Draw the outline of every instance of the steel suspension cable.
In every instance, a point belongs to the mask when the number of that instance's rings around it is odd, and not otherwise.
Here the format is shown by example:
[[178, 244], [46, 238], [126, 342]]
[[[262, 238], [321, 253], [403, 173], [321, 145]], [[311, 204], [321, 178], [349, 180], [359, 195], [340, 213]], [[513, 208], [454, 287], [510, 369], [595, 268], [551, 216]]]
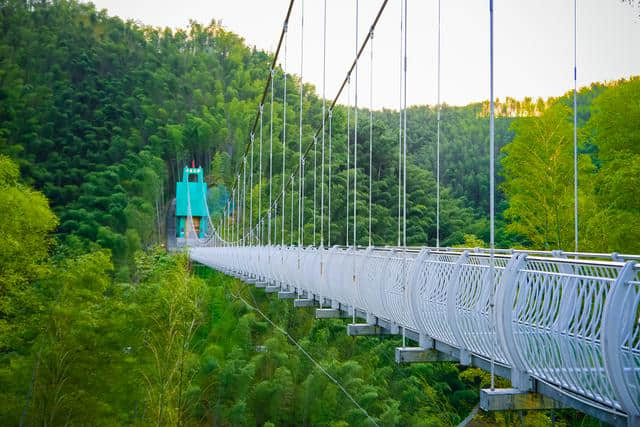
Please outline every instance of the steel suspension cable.
[[[287, 98], [287, 75], [286, 71], [287, 59], [287, 54], [288, 24], [285, 22], [284, 59], [284, 67], [283, 72], [284, 78], [283, 101], [283, 117], [282, 160], [282, 215], [281, 222], [282, 220], [281, 233], [281, 244], [284, 248], [285, 222], [285, 204], [286, 200], [285, 185], [286, 150], [286, 127], [287, 123], [286, 120]], [[291, 196], [293, 197], [293, 192]]]
[[272, 213], [272, 192], [273, 170], [273, 123], [274, 101], [274, 69], [272, 68], [270, 73], [271, 75], [271, 89], [270, 112], [270, 131], [269, 154], [269, 201], [268, 224], [268, 243], [270, 247], [272, 243], [271, 225]]
[[573, 102], [573, 115], [574, 127], [573, 131], [574, 145], [573, 149], [574, 153], [574, 241], [574, 251], [578, 252], [579, 243], [578, 240], [578, 154], [577, 131], [577, 52], [577, 0], [574, 0], [574, 21], [573, 25], [574, 35], [574, 79]]
[[[348, 85], [350, 77], [355, 67], [356, 62], [363, 53], [369, 41], [371, 32], [368, 32], [359, 49], [355, 58], [347, 72], [345, 77], [330, 105], [328, 109], [329, 114], [334, 109], [341, 95]], [[384, 11], [389, 0], [383, 0], [370, 28], [374, 30], [378, 23], [383, 12]], [[309, 152], [313, 145], [309, 143], [303, 153], [305, 155]], [[321, 124], [313, 135], [317, 137], [322, 130]], [[275, 199], [275, 201], [279, 201], [283, 194], [279, 194]], [[289, 179], [294, 179], [290, 177]]]
[[[292, 173], [291, 178], [291, 209], [290, 222], [291, 226], [290, 235], [290, 245], [293, 246], [294, 238], [294, 217], [293, 213], [294, 209], [294, 177]], [[300, 241], [300, 232], [298, 232], [298, 241]], [[300, 247], [300, 243], [299, 242], [298, 247]], [[299, 252], [298, 255], [299, 257]]]
[[351, 106], [351, 80], [349, 76], [347, 95], [348, 95], [347, 108], [347, 138], [346, 143], [347, 143], [346, 178], [346, 200], [345, 204], [346, 208], [346, 235], [345, 240], [347, 248], [349, 245], [349, 224], [350, 208], [349, 204], [350, 198], [350, 151], [351, 150], [350, 143], [350, 128]]
[[[353, 196], [353, 243], [354, 247], [357, 247], [357, 169], [357, 158], [358, 136], [358, 61], [356, 58], [355, 74], [354, 105], [354, 173]], [[355, 0], [356, 8], [355, 40], [355, 50], [357, 56], [358, 50], [358, 31], [359, 9], [359, 1]], [[354, 259], [354, 273], [355, 271], [355, 257]]]
[[408, 47], [407, 43], [408, 23], [407, 0], [404, 1], [404, 14], [405, 18], [404, 33], [404, 79], [403, 83], [404, 87], [403, 92], [404, 92], [403, 135], [403, 246], [406, 253], [407, 244], [406, 240], [407, 202], [407, 186], [406, 182], [407, 172], [407, 53]]
[[[301, 41], [300, 50], [301, 54], [300, 67], [300, 89], [299, 112], [299, 166], [301, 166], [303, 161], [302, 156], [302, 146], [303, 124], [303, 103], [304, 89], [303, 76], [304, 54], [304, 0], [301, 0], [301, 14], [300, 18], [301, 26]], [[302, 216], [303, 216], [302, 212], [304, 208], [302, 203], [303, 199], [302, 189], [304, 177], [304, 173], [299, 176], [298, 191], [298, 246], [304, 245], [304, 243], [301, 239], [303, 226]]]
[[[274, 219], [274, 242], [277, 242], [277, 238], [278, 234], [277, 225], [278, 221], [275, 221]], [[274, 212], [274, 218], [277, 217], [278, 208], [278, 204], [277, 199], [274, 204], [273, 210]]]
[[234, 189], [234, 197], [233, 208], [234, 212], [233, 217], [234, 221], [233, 226], [234, 227], [233, 234], [233, 240], [237, 246], [238, 234], [238, 227], [239, 223], [238, 219], [239, 215], [238, 208], [239, 210], [239, 203], [236, 202], [239, 201], [239, 191], [238, 191], [240, 179], [239, 173], [236, 180], [238, 185]]
[[317, 139], [318, 138], [314, 137], [313, 142], [314, 149], [313, 150], [314, 165], [313, 172], [313, 245], [315, 248], [316, 242], [316, 216], [317, 200], [316, 202], [317, 196], [317, 147], [316, 149], [317, 143]]
[[[253, 133], [251, 136], [251, 140], [250, 157], [251, 155], [250, 164], [250, 171], [249, 200], [250, 207], [249, 216], [249, 231], [250, 237], [253, 230], [253, 199], [252, 195], [253, 191], [253, 184], [254, 162], [254, 143], [255, 139]], [[251, 245], [251, 237], [249, 242]]]
[[373, 153], [372, 149], [373, 145], [373, 33], [371, 30], [370, 57], [370, 83], [369, 94], [370, 98], [369, 121], [369, 200], [368, 237], [368, 246], [372, 247], [372, 181], [373, 177], [372, 160]]
[[438, 35], [437, 36], [437, 147], [436, 160], [437, 196], [436, 219], [436, 247], [440, 248], [440, 134], [441, 112], [441, 0], [438, 0], [437, 31]]
[[[407, 0], [404, 0], [404, 36], [403, 87], [403, 160], [403, 179], [402, 183], [403, 191], [403, 229], [402, 233], [403, 239], [402, 263], [403, 283], [403, 290], [407, 285], [407, 259], [406, 255], [407, 251], [406, 230], [407, 220], [407, 187], [406, 183], [407, 169], [407, 54], [408, 46], [407, 42], [408, 24]], [[402, 342], [403, 346], [406, 346], [406, 331], [403, 327]]]
[[[284, 40], [288, 23], [295, 0], [290, 0], [282, 29], [270, 68], [273, 71], [275, 69]], [[269, 86], [273, 79], [274, 76], [273, 72], [268, 75], [268, 76], [261, 98], [259, 105], [263, 105], [268, 93]], [[255, 134], [256, 129], [259, 122], [259, 109], [257, 112], [250, 131], [250, 134]], [[243, 154], [246, 155], [249, 148], [249, 144], [246, 145]]]
[[[490, 245], [490, 275], [491, 283], [493, 284], [495, 265], [495, 217], [494, 206], [495, 176], [495, 116], [494, 93], [494, 17], [493, 0], [489, 0], [490, 10], [490, 148]], [[491, 286], [490, 306], [492, 323], [494, 327], [492, 328], [495, 332], [495, 292], [494, 286]], [[491, 359], [491, 389], [495, 389], [495, 361], [494, 352], [492, 352]], [[497, 345], [496, 341], [493, 345]]]
[[244, 247], [246, 244], [246, 170], [247, 160], [245, 155], [243, 161], [243, 176], [242, 199], [242, 242]]
[[398, 112], [399, 117], [398, 138], [398, 209], [397, 232], [397, 246], [401, 246], [401, 228], [402, 220], [401, 222], [402, 204], [401, 202], [402, 198], [402, 110], [402, 99], [403, 77], [403, 53], [404, 45], [403, 40], [404, 22], [404, 15], [403, 0], [399, 0], [400, 8], [400, 58], [399, 65], [400, 63], [399, 76], [399, 108]]
[[[305, 196], [305, 182], [304, 178], [305, 174], [305, 158], [302, 158], [302, 168], [300, 172], [301, 190], [301, 196], [300, 200], [303, 207], [304, 207]], [[304, 208], [301, 211], [301, 238], [302, 244], [304, 247]]]
[[331, 248], [331, 205], [332, 175], [332, 124], [333, 112], [330, 108], [329, 113], [329, 154], [328, 177], [328, 223], [327, 242], [327, 246]]
[[324, 248], [324, 189], [325, 185], [324, 181], [325, 161], [325, 125], [326, 103], [326, 19], [327, 11], [326, 7], [327, 1], [324, 0], [323, 17], [323, 59], [322, 96], [323, 100], [322, 105], [322, 130], [321, 153], [321, 201], [320, 224], [320, 246]]
[[260, 106], [260, 127], [259, 150], [259, 187], [258, 191], [259, 195], [258, 204], [258, 221], [260, 221], [259, 244], [261, 246], [264, 242], [263, 236], [262, 209], [262, 168], [263, 146], [263, 114], [264, 106], [262, 103]]

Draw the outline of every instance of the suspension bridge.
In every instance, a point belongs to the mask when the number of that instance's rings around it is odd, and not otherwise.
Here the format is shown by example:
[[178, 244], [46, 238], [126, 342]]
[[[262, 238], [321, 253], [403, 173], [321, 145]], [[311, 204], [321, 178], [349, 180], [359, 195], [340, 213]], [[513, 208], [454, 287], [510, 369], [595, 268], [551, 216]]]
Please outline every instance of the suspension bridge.
[[[487, 410], [549, 409], [572, 407], [612, 425], [640, 425], [640, 255], [578, 252], [578, 174], [574, 167], [574, 252], [498, 249], [494, 241], [495, 150], [494, 141], [493, 50], [493, 1], [489, 0], [490, 40], [490, 249], [440, 247], [440, 15], [438, 7], [437, 223], [436, 247], [408, 247], [407, 242], [407, 122], [406, 118], [407, 64], [407, 0], [401, 0], [399, 109], [398, 138], [398, 240], [395, 246], [374, 247], [371, 238], [371, 205], [372, 173], [368, 175], [369, 201], [368, 246], [357, 246], [358, 162], [358, 68], [368, 46], [372, 71], [374, 30], [389, 1], [383, 0], [362, 44], [357, 40], [357, 0], [354, 60], [332, 102], [327, 100], [323, 76], [322, 121], [310, 144], [303, 148], [303, 85], [300, 86], [298, 162], [287, 165], [286, 150], [282, 150], [282, 169], [277, 180], [273, 165], [274, 113], [276, 66], [279, 55], [284, 51], [283, 122], [286, 126], [287, 97], [286, 70], [287, 38], [294, 4], [291, 0], [245, 151], [233, 177], [234, 187], [217, 224], [213, 223], [205, 200], [191, 200], [193, 193], [206, 199], [206, 185], [200, 180], [193, 185], [205, 185], [204, 191], [186, 191], [187, 210], [179, 245], [187, 247], [192, 260], [241, 279], [283, 299], [292, 299], [295, 307], [316, 307], [316, 318], [349, 318], [348, 335], [399, 335], [403, 340], [395, 355], [397, 363], [451, 361], [484, 369], [491, 373], [491, 387], [481, 391], [480, 408]], [[340, 219], [332, 210], [332, 114], [346, 88], [347, 96], [347, 150], [347, 200], [354, 203]], [[337, 218], [344, 221], [347, 238], [343, 243], [332, 240], [331, 229]], [[574, 65], [574, 162], [577, 166], [576, 72]], [[324, 1], [323, 75], [326, 64], [327, 9]], [[495, 388], [494, 375], [511, 380], [512, 389]], [[312, 197], [313, 217], [305, 218], [305, 197]], [[304, 35], [304, 0], [300, 1], [299, 31]], [[376, 142], [369, 131], [369, 166]], [[295, 147], [282, 131], [281, 144]], [[302, 82], [304, 40], [302, 36], [300, 74]], [[191, 212], [194, 204], [207, 210], [205, 214]], [[305, 223], [312, 224], [312, 237], [305, 236]], [[268, 142], [269, 159], [263, 159], [263, 145]], [[264, 123], [265, 108], [270, 108], [269, 123]], [[251, 193], [258, 185], [257, 207]], [[311, 190], [305, 188], [305, 181], [314, 182]], [[370, 100], [374, 84], [370, 78]], [[287, 218], [287, 203], [292, 205]]]

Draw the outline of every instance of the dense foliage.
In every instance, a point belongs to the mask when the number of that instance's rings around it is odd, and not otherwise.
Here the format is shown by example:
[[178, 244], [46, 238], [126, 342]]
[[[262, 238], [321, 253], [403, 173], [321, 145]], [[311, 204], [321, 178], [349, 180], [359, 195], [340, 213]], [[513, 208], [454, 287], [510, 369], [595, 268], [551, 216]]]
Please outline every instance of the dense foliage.
[[[293, 336], [332, 374], [381, 425], [450, 425], [459, 422], [477, 402], [477, 389], [487, 381], [486, 374], [446, 363], [403, 367], [391, 363], [397, 339], [346, 338], [342, 320], [314, 322], [312, 314], [245, 288], [238, 282], [204, 270], [194, 275], [185, 257], [164, 254], [166, 212], [182, 167], [193, 160], [207, 171], [209, 207], [217, 216], [232, 192], [272, 56], [246, 46], [241, 38], [213, 22], [207, 26], [193, 22], [187, 30], [154, 29], [111, 17], [91, 5], [63, 0], [44, 1], [0, 0], [0, 293], [0, 418], [6, 425], [203, 425], [366, 425], [370, 422], [296, 347], [241, 300], [241, 296]], [[498, 159], [497, 246], [573, 249], [573, 145], [572, 96], [558, 98], [517, 101], [509, 98], [497, 104], [496, 139]], [[640, 130], [640, 78], [582, 88], [578, 94], [580, 213], [580, 249], [640, 253]], [[488, 122], [486, 102], [461, 107], [443, 106], [441, 127], [441, 244], [479, 246], [488, 241]], [[393, 245], [397, 240], [398, 162], [398, 111], [374, 111], [372, 167], [369, 171], [369, 111], [361, 110], [358, 131], [358, 244], [368, 244], [368, 176], [372, 174], [372, 243]], [[407, 236], [409, 245], [436, 244], [436, 109], [417, 105], [408, 109]], [[253, 182], [254, 225], [267, 213], [269, 144], [273, 144], [273, 194], [280, 193], [284, 135], [287, 178], [298, 163], [298, 108], [300, 80], [287, 75], [287, 126], [283, 129], [283, 72], [275, 69], [274, 114], [266, 103], [262, 144], [263, 171], [262, 196], [258, 182], [259, 135], [255, 135]], [[332, 243], [346, 243], [354, 172], [347, 158], [347, 108], [338, 105], [332, 115]], [[303, 145], [312, 143], [312, 135], [321, 123], [322, 105], [312, 86], [304, 85]], [[305, 244], [313, 243], [313, 149], [305, 165]], [[285, 242], [297, 241], [297, 183], [287, 195]], [[527, 414], [527, 425], [548, 424], [548, 414]], [[514, 417], [508, 414], [484, 417], [486, 425]], [[561, 421], [573, 425], [583, 420], [575, 414]], [[319, 173], [322, 152], [318, 143], [315, 155]], [[294, 234], [289, 234], [289, 219], [294, 218]], [[351, 161], [355, 134], [351, 128]], [[261, 195], [263, 212], [256, 212]]]

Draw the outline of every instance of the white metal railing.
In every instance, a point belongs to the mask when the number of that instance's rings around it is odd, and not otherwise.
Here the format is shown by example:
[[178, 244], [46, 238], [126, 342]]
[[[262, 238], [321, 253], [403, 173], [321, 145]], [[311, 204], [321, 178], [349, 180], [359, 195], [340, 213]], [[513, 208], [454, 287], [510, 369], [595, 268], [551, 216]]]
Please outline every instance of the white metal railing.
[[608, 261], [566, 258], [562, 253], [531, 255], [524, 252], [499, 253], [492, 257], [484, 251], [386, 248], [302, 248], [286, 246], [222, 246], [190, 248], [190, 255], [193, 260], [217, 269], [269, 282], [275, 285], [325, 298], [350, 309], [356, 309], [456, 347], [463, 353], [495, 360], [512, 368], [513, 385], [523, 388], [528, 386], [517, 378], [531, 376], [598, 403], [634, 416], [640, 415], [640, 267], [633, 261]]

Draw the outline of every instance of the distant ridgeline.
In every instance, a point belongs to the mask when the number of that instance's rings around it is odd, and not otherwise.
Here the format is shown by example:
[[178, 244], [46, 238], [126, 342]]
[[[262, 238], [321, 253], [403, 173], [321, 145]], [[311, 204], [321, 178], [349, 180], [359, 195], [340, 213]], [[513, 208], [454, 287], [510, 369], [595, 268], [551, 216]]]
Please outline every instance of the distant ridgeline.
[[[176, 182], [176, 212], [175, 216], [176, 226], [176, 237], [183, 238], [204, 237], [206, 233], [209, 214], [208, 208], [206, 204], [207, 186], [206, 182], [204, 181], [203, 168], [199, 167], [195, 168], [192, 164], [192, 167], [184, 167], [182, 181]], [[192, 218], [192, 222], [188, 221], [189, 214]]]

